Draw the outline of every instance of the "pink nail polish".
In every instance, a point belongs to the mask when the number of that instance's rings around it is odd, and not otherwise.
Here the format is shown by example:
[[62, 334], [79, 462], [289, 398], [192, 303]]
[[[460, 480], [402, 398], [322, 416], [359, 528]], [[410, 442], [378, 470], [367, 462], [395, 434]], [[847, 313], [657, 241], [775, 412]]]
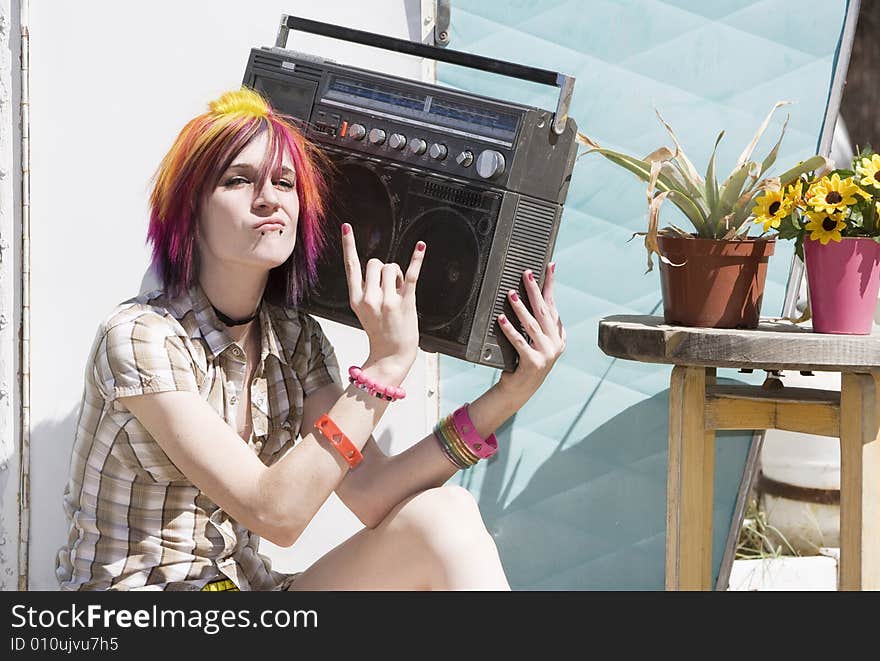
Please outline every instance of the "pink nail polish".
[[515, 302], [519, 300], [519, 298], [516, 292], [511, 290], [510, 295], [511, 300]]
[[530, 271], [528, 271], [526, 275], [527, 279], [530, 281], [534, 281], [534, 276], [532, 272]]
[[550, 263], [549, 268], [550, 272], [554, 274], [555, 274], [556, 264], [554, 263]]
[[426, 245], [423, 241], [419, 241], [416, 246], [416, 249], [421, 252], [425, 250]]
[[344, 235], [348, 235], [351, 230], [351, 228], [349, 224], [345, 223], [342, 226], [342, 234]]
[[498, 319], [499, 323], [502, 325], [506, 324], [507, 322], [506, 316], [500, 315]]

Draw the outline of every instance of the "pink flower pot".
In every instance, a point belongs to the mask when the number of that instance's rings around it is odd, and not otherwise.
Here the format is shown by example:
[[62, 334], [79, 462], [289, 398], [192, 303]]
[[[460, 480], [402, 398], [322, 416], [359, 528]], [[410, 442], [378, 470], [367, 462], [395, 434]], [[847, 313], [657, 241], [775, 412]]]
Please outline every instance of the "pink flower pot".
[[813, 331], [822, 333], [867, 335], [871, 333], [874, 313], [877, 306], [880, 287], [880, 244], [869, 238], [844, 238], [839, 242], [830, 241], [825, 245], [808, 237], [804, 242], [804, 252], [812, 315]]

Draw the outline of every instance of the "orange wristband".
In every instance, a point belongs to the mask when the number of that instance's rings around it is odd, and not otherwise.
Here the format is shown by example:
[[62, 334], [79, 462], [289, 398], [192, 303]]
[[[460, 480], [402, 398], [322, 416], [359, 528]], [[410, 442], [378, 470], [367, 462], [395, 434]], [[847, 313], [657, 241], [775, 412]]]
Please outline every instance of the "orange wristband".
[[363, 458], [362, 454], [354, 445], [351, 441], [325, 413], [316, 421], [315, 426], [328, 441], [340, 452], [351, 468], [355, 468]]

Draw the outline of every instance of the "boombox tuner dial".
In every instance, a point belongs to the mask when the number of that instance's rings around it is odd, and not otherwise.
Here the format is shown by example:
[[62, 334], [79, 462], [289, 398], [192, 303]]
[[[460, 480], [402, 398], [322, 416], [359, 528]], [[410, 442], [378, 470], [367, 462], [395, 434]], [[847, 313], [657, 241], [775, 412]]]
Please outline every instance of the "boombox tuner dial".
[[374, 128], [370, 130], [368, 138], [370, 143], [377, 145], [381, 144], [385, 141], [386, 137], [386, 133], [383, 129]]
[[496, 177], [503, 173], [505, 169], [505, 160], [503, 155], [499, 152], [495, 150], [484, 150], [478, 157], [476, 163], [476, 169], [479, 176], [485, 179], [491, 179]]
[[348, 135], [355, 140], [362, 140], [366, 134], [366, 130], [364, 126], [360, 124], [354, 123], [356, 124], [351, 124], [348, 131]]
[[408, 147], [413, 154], [420, 155], [426, 151], [427, 147], [425, 140], [418, 138], [414, 138], [410, 140]]
[[440, 161], [444, 160], [447, 155], [447, 148], [444, 144], [434, 143], [430, 147], [429, 152], [429, 156], [434, 159]]
[[456, 162], [463, 167], [468, 167], [473, 163], [474, 157], [472, 152], [467, 150], [459, 153], [456, 157]]
[[390, 136], [388, 143], [391, 148], [397, 150], [402, 150], [406, 145], [406, 138], [403, 134], [395, 133]]

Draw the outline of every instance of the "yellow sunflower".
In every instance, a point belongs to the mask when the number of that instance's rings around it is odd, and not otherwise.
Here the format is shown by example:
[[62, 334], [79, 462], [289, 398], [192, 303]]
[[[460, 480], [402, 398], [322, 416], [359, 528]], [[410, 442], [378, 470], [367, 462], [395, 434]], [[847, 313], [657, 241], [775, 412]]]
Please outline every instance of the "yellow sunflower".
[[810, 239], [815, 240], [819, 240], [822, 245], [826, 245], [830, 241], [841, 242], [841, 232], [846, 228], [846, 224], [841, 214], [830, 213], [814, 211], [807, 211], [806, 213], [810, 220], [805, 226], [806, 231], [811, 232]]
[[851, 177], [841, 180], [838, 174], [834, 173], [830, 178], [826, 176], [821, 178], [810, 186], [805, 196], [807, 203], [817, 211], [824, 211], [830, 214], [843, 210], [847, 207], [856, 203], [855, 195], [860, 195], [866, 199], [870, 198], [870, 195], [861, 190]]
[[785, 190], [784, 197], [789, 203], [791, 209], [796, 208], [804, 205], [804, 191], [803, 189], [804, 183], [802, 179], [798, 179], [795, 183], [791, 184], [784, 189]]
[[760, 196], [755, 199], [756, 204], [751, 212], [755, 215], [754, 223], [763, 223], [763, 231], [768, 231], [772, 228], [778, 228], [782, 219], [789, 215], [791, 208], [791, 204], [789, 200], [785, 198], [781, 190], [767, 190], [764, 195]]
[[856, 170], [863, 178], [858, 182], [864, 186], [869, 186], [880, 189], [880, 155], [874, 153], [872, 156], [863, 158], [856, 166]]

